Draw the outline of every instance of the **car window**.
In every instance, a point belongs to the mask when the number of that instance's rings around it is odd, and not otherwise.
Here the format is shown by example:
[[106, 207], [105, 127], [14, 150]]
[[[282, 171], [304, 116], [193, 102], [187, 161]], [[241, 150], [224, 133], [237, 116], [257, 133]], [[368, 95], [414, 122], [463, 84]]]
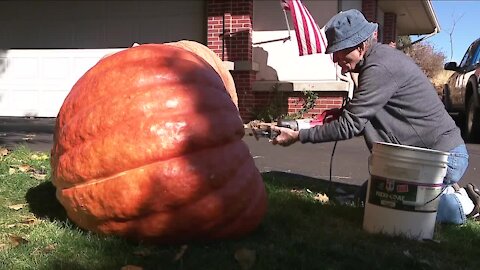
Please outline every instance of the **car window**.
[[478, 64], [479, 62], [480, 64], [480, 46], [478, 44], [480, 44], [480, 42], [478, 43], [477, 42], [477, 47], [476, 52], [474, 55], [474, 57], [472, 63], [474, 65]]
[[464, 58], [462, 61], [461, 67], [466, 68], [467, 68], [473, 65], [476, 63], [476, 59], [479, 47], [480, 42], [475, 42], [473, 43], [472, 43], [464, 57]]
[[480, 42], [474, 42], [472, 45], [471, 49], [471, 53], [470, 54], [469, 59], [467, 59], [467, 66], [470, 66], [476, 63], [476, 59], [478, 52]]
[[467, 65], [467, 61], [471, 52], [471, 47], [473, 46], [469, 46], [469, 47], [466, 52], [459, 65], [459, 67], [465, 67]]

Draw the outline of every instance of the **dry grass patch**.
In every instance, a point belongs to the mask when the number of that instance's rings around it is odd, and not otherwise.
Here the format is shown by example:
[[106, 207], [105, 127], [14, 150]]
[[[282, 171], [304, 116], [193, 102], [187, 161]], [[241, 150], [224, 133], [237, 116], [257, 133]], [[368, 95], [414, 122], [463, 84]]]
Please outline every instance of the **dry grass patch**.
[[443, 85], [446, 84], [451, 75], [455, 72], [453, 71], [447, 70], [443, 70], [439, 72], [432, 78], [430, 78], [431, 81], [437, 91], [440, 97], [443, 93]]

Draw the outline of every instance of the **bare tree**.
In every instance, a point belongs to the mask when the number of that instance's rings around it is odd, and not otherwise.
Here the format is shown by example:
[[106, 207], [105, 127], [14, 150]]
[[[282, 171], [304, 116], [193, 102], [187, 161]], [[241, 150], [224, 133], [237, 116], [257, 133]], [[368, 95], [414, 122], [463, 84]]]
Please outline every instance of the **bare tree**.
[[458, 21], [463, 17], [465, 13], [461, 14], [459, 17], [455, 18], [452, 12], [452, 27], [450, 31], [448, 32], [449, 36], [450, 46], [450, 60], [454, 59], [453, 58], [453, 35], [455, 27]]

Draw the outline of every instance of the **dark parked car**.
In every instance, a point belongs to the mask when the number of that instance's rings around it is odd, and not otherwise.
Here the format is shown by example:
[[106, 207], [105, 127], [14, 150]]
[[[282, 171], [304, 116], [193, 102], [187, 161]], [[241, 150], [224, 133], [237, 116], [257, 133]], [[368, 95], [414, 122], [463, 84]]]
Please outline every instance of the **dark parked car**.
[[458, 113], [460, 123], [463, 128], [464, 135], [467, 141], [471, 142], [480, 140], [480, 52], [480, 38], [472, 43], [467, 50], [461, 62], [457, 66], [457, 62], [449, 62], [445, 64], [444, 69], [455, 71], [444, 86], [443, 93], [443, 102], [447, 110], [452, 113]]

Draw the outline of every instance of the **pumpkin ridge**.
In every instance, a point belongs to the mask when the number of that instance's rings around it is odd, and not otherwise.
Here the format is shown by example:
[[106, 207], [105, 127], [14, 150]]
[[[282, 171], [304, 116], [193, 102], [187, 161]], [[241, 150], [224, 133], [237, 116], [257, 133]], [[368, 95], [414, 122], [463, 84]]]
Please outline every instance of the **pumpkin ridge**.
[[[160, 210], [156, 208], [145, 214], [123, 218], [114, 217], [116, 218], [99, 219], [97, 225], [99, 230], [113, 232], [118, 228], [117, 226], [123, 227], [124, 232], [135, 239], [137, 230], [159, 233], [154, 231], [157, 227], [156, 222], [148, 222], [148, 220], [154, 220], [159, 218], [163, 220], [177, 220], [176, 225], [172, 227], [173, 231], [165, 231], [161, 234], [168, 234], [172, 233], [193, 236], [197, 238], [214, 237], [217, 231], [223, 231], [223, 227], [233, 220], [234, 222], [238, 219], [244, 217], [246, 209], [251, 209], [252, 202], [244, 194], [258, 193], [262, 194], [263, 189], [261, 185], [252, 185], [256, 177], [249, 177], [255, 174], [255, 170], [249, 170], [249, 174], [242, 176], [242, 168], [249, 166], [249, 160], [241, 167], [237, 170], [235, 176], [229, 181], [225, 181], [224, 185], [194, 200], [189, 201], [177, 207]], [[133, 220], [144, 220], [140, 227], [127, 225]], [[212, 219], [209, 217], [219, 215], [222, 212], [222, 219]], [[192, 223], [196, 224], [193, 235], [192, 234]], [[245, 177], [251, 181], [239, 181]], [[198, 215], [192, 214], [190, 213], [200, 213]], [[227, 213], [224, 209], [228, 209]]]
[[[141, 131], [134, 137], [117, 129], [129, 129], [119, 125], [116, 129], [111, 129], [108, 134], [90, 139], [84, 143], [68, 150], [58, 157], [55, 175], [63, 175], [61, 182], [75, 183], [83, 182], [87, 179], [105, 177], [117, 173], [111, 168], [117, 168], [123, 170], [136, 167], [144, 162], [164, 160], [179, 156], [196, 150], [198, 151], [218, 145], [227, 144], [232, 141], [241, 139], [244, 135], [244, 129], [240, 119], [236, 117], [228, 117], [213, 111], [202, 116], [194, 115], [189, 117], [191, 121], [201, 122], [204, 118], [210, 119], [208, 125], [202, 125], [202, 128], [196, 128], [195, 125], [181, 128], [178, 135], [159, 134], [160, 137], [168, 137], [168, 140], [163, 140], [159, 144], [157, 135], [151, 135]], [[145, 153], [142, 157], [131, 153], [130, 148], [134, 148], [136, 152], [144, 152], [151, 148], [151, 154]], [[146, 124], [150, 129], [156, 125], [162, 125], [160, 121], [155, 119], [149, 119], [154, 124]], [[174, 119], [171, 123], [177, 123], [189, 120], [183, 119]], [[116, 154], [113, 156], [108, 152], [116, 147]], [[136, 145], [139, 139], [145, 142], [140, 145]], [[215, 129], [214, 126], [221, 126], [223, 129]], [[117, 142], [123, 142], [120, 148]], [[95, 152], [95, 157], [89, 158]], [[168, 126], [168, 121], [163, 124]], [[174, 136], [180, 136], [178, 140]], [[81, 161], [75, 162], [81, 157]], [[123, 167], [118, 164], [125, 164]], [[213, 127], [214, 131], [210, 131]]]
[[[236, 181], [242, 182], [240, 186], [245, 185], [250, 186], [249, 182], [256, 178], [245, 178], [245, 172], [250, 173], [258, 172], [257, 168], [252, 166], [250, 156], [238, 151], [247, 147], [240, 141], [222, 149], [222, 153], [212, 150], [206, 152], [216, 152], [208, 166], [212, 167], [229, 152], [237, 151], [235, 161], [241, 166], [232, 166], [210, 169], [202, 167], [194, 174], [182, 171], [172, 174], [157, 173], [159, 169], [164, 170], [165, 166], [174, 168], [183, 162], [190, 162], [188, 158], [178, 158], [179, 163], [173, 160], [166, 163], [155, 164], [144, 170], [145, 174], [139, 169], [131, 173], [126, 173], [115, 180], [117, 188], [112, 192], [112, 185], [106, 181], [94, 184], [78, 186], [63, 190], [57, 189], [57, 196], [62, 204], [72, 205], [74, 209], [81, 209], [76, 215], [94, 215], [99, 220], [106, 220], [115, 217], [128, 217], [137, 216], [145, 211], [158, 209], [177, 209], [186, 204], [199, 199], [195, 199], [205, 194], [214, 194], [228, 183], [235, 186], [239, 183], [229, 183]], [[110, 209], [118, 203], [129, 202], [148, 206], [145, 208], [134, 209], [118, 211]], [[158, 186], [153, 190], [148, 189], [146, 193], [140, 191], [143, 185], [149, 186], [154, 183]], [[199, 153], [190, 158], [197, 164], [205, 153]], [[109, 197], [105, 200], [98, 202], [94, 198], [105, 193]], [[180, 193], [173, 191], [185, 184], [190, 185]], [[128, 188], [133, 191], [138, 189], [139, 193], [126, 194], [122, 192]], [[141, 180], [134, 182], [128, 181], [136, 176], [142, 176]], [[216, 175], [212, 180], [207, 176], [212, 173]], [[150, 199], [162, 198], [151, 203]], [[238, 189], [230, 187], [231, 192]], [[182, 178], [185, 174], [191, 177]], [[165, 187], [168, 192], [163, 193]]]
[[[95, 65], [95, 73], [89, 71], [83, 76], [79, 80], [73, 87], [60, 110], [64, 107], [68, 107], [69, 111], [74, 110], [70, 115], [63, 115], [67, 123], [71, 116], [75, 116], [78, 108], [87, 109], [104, 98], [108, 101], [112, 90], [105, 90], [106, 86], [114, 90], [116, 95], [129, 94], [124, 85], [126, 80], [133, 88], [144, 89], [149, 85], [143, 85], [140, 78], [132, 82], [122, 74], [133, 74], [129, 77], [137, 77], [142, 78], [152, 74], [154, 78], [151, 82], [151, 86], [163, 82], [174, 84], [190, 84], [194, 85], [201, 82], [203, 85], [208, 82], [214, 91], [223, 92], [228, 94], [222, 80], [212, 67], [200, 57], [188, 51], [170, 46], [166, 46], [180, 51], [181, 57], [175, 57], [175, 54], [163, 55], [155, 55], [150, 58], [146, 58], [141, 61], [137, 60], [131, 61], [122, 61], [120, 65], [106, 64], [102, 60]], [[165, 62], [169, 62], [171, 66], [163, 67], [159, 70], [154, 68]], [[75, 89], [95, 89], [95, 91], [81, 91]], [[132, 75], [137, 73], [142, 74], [139, 76]], [[143, 67], [146, 62], [148, 67]], [[158, 78], [159, 74], [163, 77]]]
[[[264, 192], [263, 188], [255, 185], [255, 183], [249, 183], [248, 187], [249, 188], [238, 192], [240, 193], [245, 192], [242, 194], [249, 194], [250, 196], [249, 198], [245, 198], [245, 202], [241, 206], [237, 208], [228, 208], [228, 213], [224, 215], [224, 219], [216, 225], [218, 229], [211, 233], [211, 237], [215, 237], [215, 235], [219, 235], [223, 231], [230, 231], [232, 227], [232, 224], [238, 223], [238, 220], [241, 220], [241, 222], [244, 226], [247, 219], [243, 216], [250, 216], [245, 214], [251, 209], [253, 205], [254, 209], [258, 204], [258, 200], [252, 200], [252, 194], [253, 198], [262, 197], [258, 195], [260, 195]], [[246, 175], [246, 179], [255, 179], [254, 174], [256, 173], [252, 170], [249, 175]], [[254, 180], [249, 182], [255, 182]]]
[[[108, 221], [122, 222], [140, 218], [147, 218], [152, 215], [162, 214], [168, 211], [174, 210], [179, 211], [186, 211], [182, 208], [188, 203], [190, 205], [195, 204], [202, 200], [209, 199], [205, 197], [212, 195], [210, 194], [214, 192], [214, 194], [223, 192], [223, 188], [230, 184], [230, 185], [234, 185], [237, 189], [234, 195], [241, 194], [237, 196], [244, 200], [239, 208], [229, 208], [229, 215], [237, 214], [248, 208], [251, 205], [248, 203], [250, 200], [241, 195], [246, 193], [252, 189], [256, 190], [257, 189], [255, 185], [249, 185], [249, 181], [239, 181], [243, 185], [235, 185], [235, 177], [231, 180], [227, 180], [222, 182], [223, 184], [218, 186], [215, 188], [210, 190], [210, 193], [204, 194], [195, 194], [196, 196], [189, 198], [189, 200], [182, 201], [180, 204], [173, 206], [165, 206], [165, 209], [161, 209], [157, 208], [153, 209], [147, 213], [145, 212], [139, 213], [139, 214], [126, 217], [112, 217], [110, 216], [103, 219], [99, 218], [99, 222], [103, 220]], [[229, 221], [234, 220], [234, 216], [232, 216], [231, 219], [222, 221], [218, 226], [227, 224]], [[245, 162], [243, 162], [239, 169], [234, 172], [238, 173], [244, 165], [246, 168]], [[247, 175], [245, 175], [247, 179], [254, 174], [254, 170]], [[227, 197], [230, 199], [233, 197]], [[247, 162], [249, 160], [244, 160]]]
[[[85, 136], [80, 141], [90, 140], [89, 139], [107, 134], [113, 127], [117, 127], [121, 123], [127, 123], [134, 120], [138, 121], [138, 117], [147, 118], [153, 116], [160, 118], [164, 116], [174, 116], [184, 114], [193, 114], [199, 112], [207, 106], [210, 110], [232, 112], [237, 113], [236, 108], [231, 104], [227, 102], [211, 102], [213, 95], [208, 87], [206, 90], [206, 96], [199, 102], [198, 106], [193, 107], [181, 106], [191, 102], [189, 97], [179, 101], [178, 99], [174, 100], [170, 99], [166, 101], [164, 105], [147, 110], [143, 110], [137, 106], [130, 106], [121, 113], [112, 113], [118, 105], [123, 105], [122, 98], [113, 99], [107, 106], [93, 106], [90, 111], [86, 110], [79, 111], [76, 115], [69, 120], [68, 124], [58, 128], [60, 133], [69, 133], [76, 132]], [[152, 89], [149, 91], [137, 91], [135, 96], [130, 98], [130, 103], [140, 102], [144, 100], [153, 100], [158, 97], [159, 98], [164, 94], [151, 95], [152, 91], [154, 93], [158, 92], [158, 89]], [[62, 148], [67, 150], [77, 144], [76, 141], [69, 138], [61, 137], [59, 141]], [[98, 117], [85, 118], [88, 114], [95, 115], [99, 115], [101, 120], [99, 122]], [[168, 108], [169, 104], [180, 103], [173, 108]], [[100, 116], [106, 115], [103, 120]], [[180, 89], [181, 91], [188, 87], [185, 87]], [[224, 97], [229, 97], [226, 93]], [[107, 132], [101, 132], [102, 129]]]
[[[163, 77], [159, 80], [158, 78], [147, 83], [135, 83], [129, 87], [122, 87], [120, 92], [117, 87], [118, 95], [128, 95], [134, 92], [157, 91], [161, 86], [165, 86], [181, 84], [183, 88], [189, 90], [183, 90], [186, 92], [190, 92], [189, 88], [194, 88], [198, 89], [198, 87], [187, 87], [184, 85], [192, 86], [196, 86], [199, 79], [207, 77], [214, 77], [211, 73], [204, 70], [195, 71], [195, 76], [193, 76], [195, 80], [191, 81], [192, 75], [188, 79], [176, 76], [177, 72], [171, 71], [167, 72], [169, 76]], [[111, 97], [108, 92], [100, 96], [94, 95], [89, 99], [94, 99], [94, 101], [90, 100], [81, 104], [87, 104], [75, 111], [75, 113], [70, 117], [75, 117], [83, 111], [87, 111], [96, 106], [101, 105], [104, 103], [110, 103], [105, 101], [110, 101]], [[211, 91], [214, 91], [219, 93], [223, 93], [230, 98], [221, 79], [217, 74], [218, 79], [202, 80], [202, 89], [207, 88]], [[72, 94], [76, 94], [78, 92], [83, 95], [83, 98], [92, 92], [90, 91], [76, 91], [75, 89], [81, 86], [88, 89], [94, 89], [91, 83], [85, 82], [86, 85], [74, 86]], [[128, 73], [131, 68], [126, 67], [117, 71], [123, 74], [123, 72]], [[65, 106], [75, 106], [75, 104], [71, 104], [67, 96]], [[207, 63], [205, 63], [205, 68], [211, 68]], [[106, 84], [109, 82], [102, 82], [97, 84]], [[105, 71], [106, 74], [113, 71]], [[159, 72], [155, 72], [155, 76], [157, 76]], [[85, 78], [86, 81], [89, 78]]]
[[262, 177], [260, 177], [259, 181], [253, 181], [255, 186], [257, 187], [253, 190], [257, 193], [249, 193], [250, 197], [250, 203], [235, 220], [227, 223], [219, 229], [216, 233], [216, 238], [221, 238], [225, 237], [229, 235], [241, 235], [250, 231], [257, 227], [262, 217], [265, 213], [267, 208], [267, 198], [265, 194], [265, 190]]
[[[185, 155], [185, 152], [176, 156], [172, 156], [167, 159], [160, 160], [155, 160], [145, 164], [141, 166], [133, 167], [107, 176], [96, 178], [92, 178], [85, 182], [76, 183], [70, 186], [55, 186], [63, 190], [71, 188], [80, 188], [85, 186], [94, 185], [117, 177], [128, 174], [129, 171], [134, 171], [138, 169], [141, 169], [149, 167], [159, 163], [179, 158]], [[226, 147], [235, 143], [242, 142], [235, 139], [229, 141], [225, 141], [221, 144], [216, 144], [217, 148]], [[197, 148], [197, 150], [188, 152], [188, 155], [192, 155], [199, 154], [204, 151], [210, 149], [208, 146], [203, 148]], [[246, 160], [251, 156], [247, 155], [244, 155], [244, 159], [240, 159], [240, 164], [243, 164], [242, 161]]]

